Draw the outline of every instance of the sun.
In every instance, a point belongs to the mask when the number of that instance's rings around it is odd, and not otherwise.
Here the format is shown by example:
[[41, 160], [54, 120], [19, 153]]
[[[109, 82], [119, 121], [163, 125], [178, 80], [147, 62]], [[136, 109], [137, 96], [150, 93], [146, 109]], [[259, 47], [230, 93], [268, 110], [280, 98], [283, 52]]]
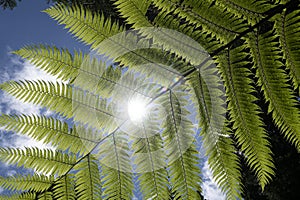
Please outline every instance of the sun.
[[146, 117], [147, 111], [147, 104], [145, 100], [136, 97], [129, 100], [128, 105], [128, 113], [129, 117], [132, 122], [142, 122], [145, 117]]

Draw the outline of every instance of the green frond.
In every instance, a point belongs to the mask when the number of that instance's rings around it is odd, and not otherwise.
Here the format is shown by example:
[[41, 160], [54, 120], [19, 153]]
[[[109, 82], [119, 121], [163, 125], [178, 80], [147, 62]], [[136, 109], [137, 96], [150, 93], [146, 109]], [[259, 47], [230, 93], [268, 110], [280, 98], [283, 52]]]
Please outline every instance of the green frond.
[[63, 176], [56, 181], [53, 187], [53, 196], [55, 200], [76, 200], [75, 187], [74, 175], [72, 174], [67, 174]]
[[68, 171], [76, 162], [76, 158], [74, 155], [62, 153], [61, 151], [55, 151], [50, 149], [28, 148], [24, 149], [12, 148], [4, 148], [0, 147], [0, 161], [10, 164], [15, 164], [19, 167], [23, 166], [23, 167], [27, 168], [32, 169], [43, 174], [53, 174], [61, 175]]
[[226, 199], [231, 200], [241, 199], [242, 188], [241, 179], [242, 181], [240, 163], [232, 138], [229, 135], [230, 131], [226, 126], [224, 129], [224, 135], [217, 136], [219, 135], [212, 134], [210, 138], [206, 137], [206, 143], [212, 142], [216, 142], [215, 144], [211, 143], [214, 149], [209, 149], [210, 153], [209, 157], [208, 162], [213, 174], [214, 179], [220, 187], [223, 193], [226, 194]]
[[193, 89], [194, 95], [192, 99], [198, 106], [199, 111], [198, 112], [199, 126], [201, 130], [202, 141], [205, 148], [208, 159], [209, 165], [212, 170], [215, 179], [222, 190], [226, 194], [228, 199], [235, 199], [236, 197], [240, 197], [241, 186], [240, 181], [241, 181], [240, 166], [231, 139], [229, 138], [232, 133], [230, 131], [227, 127], [227, 122], [225, 116], [226, 111], [225, 107], [225, 103], [222, 98], [224, 94], [223, 88], [220, 81], [220, 77], [216, 73], [217, 68], [212, 60], [208, 60], [201, 68], [190, 75], [189, 79], [189, 83]]
[[132, 145], [134, 160], [136, 167], [138, 182], [144, 199], [154, 199], [158, 200], [160, 199], [164, 199], [170, 195], [168, 187], [167, 171], [165, 167], [166, 165], [166, 156], [165, 152], [163, 148], [163, 142], [161, 137], [159, 133], [154, 134], [150, 129], [145, 127], [143, 123], [143, 127], [134, 134], [141, 135], [139, 138], [135, 138]]
[[239, 144], [248, 164], [255, 172], [262, 188], [271, 180], [271, 176], [275, 174], [273, 160], [271, 154], [270, 144], [268, 140], [269, 137], [265, 130], [263, 122], [259, 115], [263, 111], [254, 103], [257, 99], [252, 93], [256, 92], [252, 85], [253, 81], [248, 77], [252, 74], [246, 66], [250, 63], [246, 60], [247, 54], [244, 50], [244, 45], [231, 50], [227, 50], [218, 55], [217, 58], [219, 62], [219, 67], [226, 89], [226, 95], [228, 99], [228, 108], [230, 116], [230, 120], [233, 124], [234, 136]]
[[168, 160], [168, 169], [172, 191], [176, 192], [176, 198], [189, 199], [197, 199], [198, 195], [197, 191], [201, 191], [200, 184], [201, 184], [200, 171], [198, 164], [197, 150], [194, 141], [195, 134], [193, 129], [194, 127], [191, 121], [186, 116], [190, 114], [186, 109], [187, 104], [186, 95], [180, 88], [176, 88], [173, 90], [169, 90], [165, 95], [161, 96], [159, 100], [165, 109], [164, 118], [167, 118], [163, 123], [164, 130], [162, 134], [164, 141], [164, 148], [168, 154], [167, 156]]
[[37, 200], [53, 200], [53, 196], [52, 192], [45, 191], [47, 192], [43, 192], [43, 193], [38, 195]]
[[106, 100], [100, 98], [99, 96], [77, 88], [75, 88], [68, 84], [56, 82], [56, 83], [51, 82], [47, 82], [42, 80], [34, 81], [26, 80], [18, 82], [12, 81], [1, 84], [0, 87], [3, 90], [16, 97], [16, 98], [25, 102], [30, 102], [39, 105], [44, 106], [50, 109], [59, 113], [68, 118], [74, 118], [74, 120], [79, 122], [86, 123], [90, 126], [100, 129], [103, 128], [108, 131], [115, 129], [115, 123], [114, 119], [120, 118], [114, 114], [112, 104], [108, 104]]
[[151, 2], [150, 0], [131, 0], [129, 1], [125, 0], [118, 0], [113, 3], [121, 14], [122, 17], [125, 18], [127, 23], [132, 25], [133, 28], [147, 27], [151, 27], [152, 26], [150, 22], [146, 17], [146, 13]]
[[[151, 40], [146, 38], [141, 38], [137, 33], [132, 31], [125, 32], [120, 33], [102, 42], [98, 47], [100, 52], [104, 54], [109, 58], [112, 59], [122, 67], [129, 67], [129, 71], [139, 72], [146, 76], [147, 78], [151, 78], [163, 85], [168, 85], [172, 79], [176, 76], [181, 76], [180, 72], [176, 71], [179, 69], [183, 72], [187, 67], [180, 68], [176, 62], [170, 57], [172, 57], [169, 53], [162, 50], [160, 46], [152, 44]], [[143, 33], [146, 31], [151, 32], [157, 31], [150, 27], [148, 28], [142, 29]], [[120, 81], [116, 87], [123, 86], [125, 90], [128, 85], [121, 84]], [[172, 69], [174, 65], [177, 66], [177, 69]], [[159, 39], [165, 39], [164, 37]], [[162, 32], [161, 30], [157, 32]], [[157, 35], [159, 38], [159, 33]]]
[[[188, 40], [186, 36], [174, 30], [166, 30], [156, 27], [149, 21], [145, 15], [149, 6], [151, 2], [150, 0], [137, 1], [137, 0], [128, 1], [120, 0], [115, 2], [119, 11], [123, 17], [127, 18], [128, 24], [132, 24], [133, 28], [139, 31], [140, 35], [144, 35], [153, 40], [153, 44], [145, 47], [141, 45], [141, 42], [135, 42], [137, 45], [139, 51], [135, 52], [130, 52], [136, 60], [134, 62], [138, 63], [137, 59], [143, 62], [148, 60], [152, 60], [150, 56], [147, 56], [143, 48], [153, 48], [161, 49], [161, 45], [165, 51], [169, 51], [177, 54], [177, 56], [185, 58], [194, 63], [197, 57], [195, 54], [201, 52], [199, 53], [205, 54], [203, 50], [199, 46], [194, 44], [194, 41]], [[124, 64], [124, 60], [122, 64], [126, 66], [132, 66], [128, 62]], [[122, 40], [127, 42], [127, 47], [129, 43], [127, 39]], [[145, 43], [150, 42], [146, 39], [141, 39], [146, 41]], [[155, 63], [161, 63], [159, 62], [152, 62]], [[190, 54], [193, 54], [193, 58]], [[110, 44], [106, 46], [111, 46]], [[140, 56], [133, 55], [135, 54]], [[146, 57], [146, 59], [142, 59]]]
[[79, 153], [82, 154], [88, 153], [91, 149], [91, 147], [95, 146], [97, 142], [101, 137], [101, 132], [86, 128], [82, 126], [76, 126], [70, 127], [67, 123], [55, 118], [43, 116], [29, 115], [0, 115], [0, 125], [5, 128], [5, 130], [13, 131], [30, 137], [38, 141], [41, 141], [45, 144], [50, 144], [59, 150], [67, 150], [75, 154]]
[[116, 86], [117, 87], [121, 87], [127, 90], [127, 86], [125, 85], [120, 84], [119, 81], [121, 77], [122, 72], [120, 67], [114, 67], [110, 66], [106, 68], [105, 67], [105, 63], [100, 61], [101, 62], [98, 62], [94, 59], [90, 61], [89, 59], [85, 59], [80, 70], [80, 72], [78, 76], [75, 80], [73, 84], [75, 87], [79, 87], [80, 89], [87, 90], [96, 95], [98, 95], [103, 98], [108, 98], [112, 97], [112, 94]]
[[[121, 78], [119, 84], [129, 86], [132, 84], [128, 84], [129, 81], [140, 82], [140, 85], [134, 85], [135, 89], [131, 88], [131, 92], [135, 90], [140, 94], [144, 96], [149, 96], [151, 92], [147, 91], [143, 91], [143, 85], [147, 85], [146, 81], [142, 78], [132, 80], [131, 75], [132, 74], [139, 74], [146, 77], [151, 82], [156, 82], [162, 86], [167, 87], [171, 85], [174, 79], [182, 77], [182, 73], [186, 72], [191, 67], [186, 64], [180, 61], [176, 61], [167, 53], [161, 50], [155, 49], [139, 49], [125, 54], [119, 59], [126, 62], [129, 60], [130, 64], [128, 63], [130, 67], [128, 68], [128, 72]], [[143, 57], [138, 57], [134, 55], [136, 54], [143, 55]], [[131, 74], [128, 74], [129, 71]]]
[[246, 39], [247, 43], [250, 47], [250, 50], [253, 61], [254, 67], [256, 70], [256, 77], [258, 78], [257, 85], [260, 86], [266, 101], [269, 103], [268, 108], [268, 113], [272, 112], [272, 117], [275, 124], [282, 132], [286, 139], [292, 143], [300, 150], [300, 116], [299, 109], [296, 107], [298, 103], [288, 82], [288, 76], [282, 68], [283, 64], [279, 59], [281, 58], [279, 46], [275, 36], [272, 31], [263, 34], [251, 33]]
[[[188, 64], [189, 62], [194, 65], [199, 64], [203, 58], [208, 56], [207, 52], [203, 48], [201, 45], [192, 38], [176, 30], [177, 29], [173, 30], [162, 27], [154, 27], [146, 28], [140, 27], [142, 28], [138, 29], [140, 34], [145, 37], [151, 41], [151, 46], [148, 48], [163, 50], [163, 52], [173, 56], [172, 54], [175, 54], [177, 58], [186, 60]], [[140, 55], [143, 56], [143, 54]]]
[[[82, 10], [80, 16], [75, 15], [74, 13], [79, 13], [80, 7], [74, 7], [70, 8], [61, 6], [56, 6], [45, 11], [50, 14], [50, 16], [57, 20], [61, 23], [66, 24], [66, 28], [73, 27], [70, 23], [76, 23], [76, 27], [77, 26], [82, 28], [78, 28], [70, 30], [73, 34], [85, 41], [85, 39], [87, 44], [92, 44], [92, 49], [97, 50], [100, 54], [104, 54], [109, 57], [115, 59], [115, 62], [120, 62], [121, 65], [128, 66], [132, 66], [132, 59], [127, 59], [118, 60], [118, 58], [127, 52], [131, 52], [137, 48], [150, 48], [148, 39], [140, 41], [137, 40], [136, 34], [131, 34], [133, 33], [126, 34], [121, 30], [110, 33], [110, 30], [117, 26], [111, 25], [109, 20], [107, 21], [108, 25], [103, 26], [101, 30], [94, 29], [93, 24], [100, 24], [99, 19], [103, 23], [100, 19], [104, 18], [99, 16], [92, 18], [90, 12]], [[155, 66], [164, 67], [156, 63], [151, 62], [151, 60], [147, 60], [144, 56], [133, 52], [134, 56], [139, 58], [151, 63]], [[82, 30], [85, 30], [88, 26], [92, 29], [89, 33], [91, 35], [90, 37], [85, 34], [81, 34]], [[60, 17], [56, 17], [49, 13], [56, 12], [58, 13], [66, 11], [69, 15], [57, 14]], [[97, 43], [92, 43], [92, 41], [97, 41]], [[109, 32], [107, 33], [101, 33], [103, 32]], [[92, 37], [95, 40], [91, 40]], [[161, 38], [160, 41], [164, 41]], [[77, 34], [75, 33], [80, 32]]]
[[21, 175], [6, 177], [0, 177], [0, 185], [2, 188], [14, 191], [15, 190], [31, 191], [38, 192], [42, 192], [48, 189], [54, 181], [54, 177], [52, 176], [47, 176], [36, 174], [32, 175], [30, 175], [22, 176]]
[[97, 49], [99, 45], [103, 40], [108, 39], [112, 36], [119, 33], [124, 31], [125, 29], [117, 23], [113, 22], [110, 18], [105, 18], [103, 14], [101, 16], [97, 13], [93, 13], [89, 10], [86, 9], [82, 6], [78, 6], [76, 5], [71, 7], [64, 5], [60, 4], [56, 4], [56, 5], [44, 11], [51, 17], [56, 20], [57, 20], [59, 24], [64, 24], [67, 29], [74, 35], [86, 44], [91, 45], [91, 49]]
[[164, 199], [170, 196], [169, 189], [167, 166], [167, 156], [164, 147], [163, 140], [161, 136], [160, 117], [156, 106], [156, 102], [153, 102], [153, 107], [148, 109], [149, 117], [147, 117], [141, 122], [136, 125], [132, 124], [132, 129], [129, 133], [131, 142], [131, 147], [134, 170], [136, 173], [137, 182], [142, 193], [143, 199]]
[[255, 25], [260, 20], [264, 17], [264, 13], [263, 15], [262, 11], [258, 11], [255, 9], [251, 10], [251, 6], [247, 5], [245, 1], [237, 2], [239, 1], [223, 0], [219, 0], [217, 1], [213, 0], [209, 0], [210, 3], [214, 3], [222, 8], [222, 9], [227, 10], [236, 15], [248, 21], [251, 25]]
[[[153, 71], [157, 70], [159, 74], [162, 70], [165, 73], [169, 73], [173, 74], [178, 75], [177, 73], [169, 69], [170, 67], [165, 65], [160, 62], [155, 62], [159, 55], [154, 58], [150, 56], [154, 54], [153, 49], [158, 51], [162, 48], [151, 44], [150, 40], [146, 38], [141, 38], [136, 32], [130, 31], [126, 31], [128, 32], [123, 32], [113, 36], [109, 39], [102, 42], [98, 47], [101, 54], [105, 54], [108, 58], [112, 59], [116, 62], [121, 66], [127, 67], [138, 70], [142, 67], [151, 69], [148, 69]], [[147, 30], [154, 31], [152, 28], [146, 28]]]
[[[151, 48], [163, 47], [164, 51], [171, 51], [169, 52], [174, 53], [178, 56], [188, 60], [193, 64], [199, 63], [199, 55], [204, 54], [204, 56], [207, 56], [206, 53], [200, 45], [196, 42], [190, 38], [183, 34], [176, 31], [178, 28], [180, 19], [177, 19], [172, 15], [171, 19], [175, 19], [178, 21], [178, 26], [173, 30], [165, 29], [158, 27], [154, 26], [145, 20], [145, 23], [140, 23], [140, 21], [129, 18], [131, 19], [129, 23], [133, 23], [133, 27], [142, 35], [152, 39], [154, 44]], [[130, 14], [134, 13], [138, 16], [140, 16], [140, 19], [145, 18], [144, 12], [146, 11], [144, 7], [146, 3], [134, 1], [117, 1], [116, 3], [121, 5], [119, 10], [122, 14], [126, 15], [129, 8], [131, 10]], [[230, 18], [231, 22], [224, 21], [231, 25], [236, 24], [238, 20], [233, 20]], [[120, 41], [120, 43], [126, 41], [128, 41], [125, 39]], [[132, 8], [137, 9], [134, 11], [132, 11]], [[158, 15], [165, 12], [161, 11]], [[116, 47], [111, 49], [115, 50]], [[165, 18], [161, 21], [165, 21]], [[110, 44], [105, 46], [111, 46]], [[130, 42], [126, 45], [131, 44]], [[101, 52], [106, 52], [105, 50]]]
[[239, 33], [246, 28], [244, 23], [239, 18], [235, 18], [233, 14], [218, 8], [215, 6], [210, 6], [210, 4], [204, 1], [186, 1], [180, 2], [177, 0], [161, 0], [157, 1], [152, 1], [153, 4], [161, 10], [161, 12], [173, 13], [173, 15], [178, 15], [179, 19], [182, 19], [186, 23], [193, 25], [196, 29], [201, 27], [203, 32], [210, 34], [217, 37], [220, 41], [224, 42], [229, 42], [233, 39], [235, 35]]
[[89, 199], [97, 200], [101, 199], [101, 187], [100, 174], [96, 160], [91, 154], [88, 154], [83, 160], [74, 167], [74, 170], [78, 172], [75, 173], [75, 181], [76, 199], [80, 200], [84, 200]]
[[289, 74], [291, 78], [295, 91], [300, 85], [300, 59], [299, 54], [300, 56], [300, 51], [299, 47], [300, 43], [298, 39], [300, 36], [300, 9], [290, 12], [287, 10], [283, 11], [282, 13], [277, 15], [274, 19], [275, 23], [275, 30], [278, 36], [279, 34], [280, 48], [282, 49], [284, 56], [285, 60], [285, 65], [289, 70]]
[[[242, 10], [247, 10], [248, 14], [258, 14], [256, 15], [262, 14], [267, 11], [276, 6], [276, 2], [271, 0], [246, 0], [248, 1], [240, 0], [230, 0], [228, 1], [227, 1], [227, 5], [229, 5], [231, 4], [232, 6], [240, 8], [239, 11]], [[226, 0], [221, 0], [222, 3], [226, 1]]]
[[25, 46], [22, 48], [13, 52], [15, 54], [29, 61], [34, 65], [48, 73], [52, 75], [62, 79], [63, 81], [67, 81], [72, 80], [78, 75], [78, 69], [80, 68], [83, 61], [81, 53], [74, 52], [74, 56], [66, 49], [60, 49], [54, 46], [42, 45], [35, 45], [31, 46]]
[[[184, 49], [189, 50], [186, 57], [183, 56], [186, 55], [182, 53], [178, 54], [189, 61], [193, 64], [199, 64], [199, 60], [202, 61], [198, 57], [199, 54], [203, 54], [203, 50], [208, 51], [206, 52], [211, 53], [222, 46], [220, 42], [214, 37], [212, 37], [204, 32], [200, 29], [195, 29], [194, 26], [184, 24], [180, 24], [180, 20], [179, 20], [171, 13], [159, 12], [156, 17], [155, 16], [154, 22], [157, 26], [169, 29], [178, 31], [183, 34], [191, 38], [196, 42], [192, 44], [192, 45], [188, 43]], [[175, 52], [174, 46], [172, 46], [172, 50]], [[196, 57], [194, 56], [197, 55]]]
[[207, 59], [203, 61], [202, 65], [188, 77], [188, 83], [192, 89], [192, 96], [191, 98], [196, 105], [198, 105], [198, 109], [197, 116], [199, 120], [199, 125], [202, 129], [202, 136], [206, 135], [206, 134], [211, 132], [214, 134], [222, 134], [226, 119], [225, 118], [226, 109], [225, 106], [225, 101], [222, 99], [224, 94], [224, 87], [221, 83], [221, 79], [217, 73], [217, 68], [214, 62], [211, 58], [207, 58]]
[[84, 55], [80, 52], [74, 52], [73, 55], [66, 49], [59, 49], [55, 46], [38, 45], [26, 46], [13, 52], [23, 58], [28, 60], [37, 67], [52, 75], [62, 79], [64, 81], [70, 81], [70, 83], [84, 90], [88, 90], [93, 88], [93, 92], [105, 98], [109, 96], [121, 75], [121, 70], [118, 66], [115, 69], [111, 67], [107, 67], [105, 62], [100, 61], [99, 62], [97, 58], [93, 58], [88, 55]]
[[101, 170], [101, 179], [103, 191], [103, 199], [121, 199], [128, 200], [132, 199], [134, 186], [132, 178], [133, 180], [132, 166], [130, 162], [128, 136], [121, 131], [117, 131], [113, 133], [97, 147], [98, 151], [96, 155], [100, 162]]
[[[227, 198], [231, 200], [242, 199], [243, 187], [239, 155], [243, 156], [249, 167], [253, 170], [263, 190], [275, 174], [269, 138], [262, 116], [262, 110], [257, 103], [265, 103], [274, 122], [286, 139], [300, 149], [300, 115], [298, 97], [294, 95], [299, 89], [300, 74], [299, 43], [297, 39], [300, 35], [299, 3], [287, 0], [114, 0], [112, 4], [119, 16], [125, 19], [126, 27], [120, 25], [111, 18], [88, 9], [83, 5], [72, 5], [55, 4], [44, 12], [67, 28], [71, 34], [90, 46], [100, 57], [93, 56], [77, 51], [71, 53], [66, 49], [60, 49], [54, 46], [42, 45], [25, 46], [14, 53], [29, 61], [38, 68], [61, 79], [63, 83], [40, 80], [12, 81], [0, 84], [0, 88], [20, 100], [42, 106], [58, 113], [65, 121], [51, 117], [31, 115], [0, 115], [0, 126], [9, 131], [13, 131], [54, 146], [57, 150], [33, 148], [0, 148], [0, 160], [5, 163], [32, 169], [36, 174], [23, 176], [0, 177], [0, 187], [10, 190], [20, 190], [25, 192], [8, 196], [0, 196], [0, 199], [53, 200], [120, 199], [129, 200], [133, 198], [135, 189], [141, 189], [142, 199], [199, 199], [201, 180], [197, 146], [199, 141], [195, 137], [199, 131], [213, 177]], [[134, 95], [145, 98], [151, 105], [144, 120], [136, 123], [129, 119], [126, 106]], [[200, 129], [196, 129], [192, 118], [196, 115]], [[266, 101], [261, 102], [261, 93]], [[267, 31], [274, 24], [273, 31]]]
[[[182, 0], [183, 9], [190, 10], [196, 14], [194, 15], [198, 15], [201, 20], [199, 18], [200, 21], [204, 20], [204, 24], [208, 24], [209, 26], [217, 26], [220, 28], [217, 28], [215, 32], [219, 32], [219, 33], [223, 32], [225, 35], [225, 32], [230, 32], [233, 34], [238, 34], [244, 31], [248, 28], [249, 28], [249, 24], [244, 20], [237, 16], [236, 12], [229, 12], [231, 11], [218, 6], [217, 4], [212, 4], [210, 3], [206, 0], [184, 0], [183, 2]], [[178, 0], [167, 0], [170, 1], [177, 1], [178, 3]], [[217, 24], [213, 25], [213, 23]]]
[[5, 195], [0, 196], [0, 200], [36, 200], [36, 194], [34, 193], [26, 192], [28, 193], [21, 194]]

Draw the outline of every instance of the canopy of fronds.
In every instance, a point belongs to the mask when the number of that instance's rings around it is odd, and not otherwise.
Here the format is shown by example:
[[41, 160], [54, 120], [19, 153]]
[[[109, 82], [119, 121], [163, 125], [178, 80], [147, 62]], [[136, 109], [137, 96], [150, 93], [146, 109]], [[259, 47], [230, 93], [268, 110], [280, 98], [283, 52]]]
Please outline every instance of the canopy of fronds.
[[[298, 1], [274, 0], [114, 0], [113, 4], [127, 24], [123, 26], [114, 19], [91, 11], [80, 5], [67, 6], [58, 4], [44, 11], [82, 42], [89, 46], [98, 57], [42, 44], [22, 47], [14, 53], [28, 60], [38, 68], [59, 78], [58, 82], [24, 80], [7, 82], [0, 85], [1, 89], [21, 100], [45, 107], [59, 114], [60, 118], [32, 115], [0, 115], [0, 125], [9, 131], [17, 132], [54, 146], [56, 150], [32, 148], [0, 148], [0, 161], [35, 170], [35, 174], [0, 177], [0, 186], [16, 192], [10, 196], [2, 196], [0, 199], [54, 199], [61, 200], [84, 199], [132, 199], [137, 192], [144, 199], [201, 199], [201, 175], [199, 153], [199, 146], [203, 145], [214, 178], [228, 199], [241, 198], [243, 191], [240, 164], [241, 157], [246, 160], [250, 169], [254, 171], [262, 190], [276, 175], [266, 124], [274, 123], [287, 141], [300, 151], [300, 123], [299, 100], [300, 68], [300, 7]], [[142, 99], [148, 109], [142, 120], [133, 122], [127, 112], [127, 104], [135, 98]], [[264, 120], [266, 115], [272, 116], [272, 122]]]

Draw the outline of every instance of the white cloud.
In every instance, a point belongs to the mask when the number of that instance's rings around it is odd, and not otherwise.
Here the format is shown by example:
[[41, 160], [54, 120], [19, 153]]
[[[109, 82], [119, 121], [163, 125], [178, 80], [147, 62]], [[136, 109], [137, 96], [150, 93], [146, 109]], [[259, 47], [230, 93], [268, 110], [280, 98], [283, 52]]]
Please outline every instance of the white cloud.
[[18, 64], [23, 66], [23, 69], [14, 73], [14, 80], [28, 79], [33, 80], [37, 80], [41, 79], [51, 81], [56, 81], [57, 79], [57, 78], [53, 76], [48, 74], [41, 70], [37, 68], [33, 65], [26, 61], [23, 63], [19, 60], [17, 58], [13, 57], [12, 60]]
[[216, 183], [213, 179], [212, 173], [210, 169], [209, 168], [208, 161], [206, 161], [203, 168], [202, 169], [204, 179], [203, 182], [202, 186], [203, 194], [204, 198], [210, 200], [225, 200], [226, 198], [225, 196], [218, 187]]
[[2, 113], [8, 114], [13, 113], [33, 114], [39, 114], [40, 112], [41, 107], [36, 105], [34, 105], [31, 103], [25, 103], [19, 100], [12, 96], [6, 94], [2, 94], [4, 95], [1, 95], [1, 103], [4, 103], [5, 105], [5, 109], [2, 105], [1, 108]]
[[32, 139], [32, 138], [22, 135], [19, 135], [18, 133], [18, 136], [11, 146], [23, 149], [25, 149], [25, 147], [37, 147], [41, 149], [56, 149], [53, 146], [49, 145], [43, 143], [43, 141], [37, 141]]

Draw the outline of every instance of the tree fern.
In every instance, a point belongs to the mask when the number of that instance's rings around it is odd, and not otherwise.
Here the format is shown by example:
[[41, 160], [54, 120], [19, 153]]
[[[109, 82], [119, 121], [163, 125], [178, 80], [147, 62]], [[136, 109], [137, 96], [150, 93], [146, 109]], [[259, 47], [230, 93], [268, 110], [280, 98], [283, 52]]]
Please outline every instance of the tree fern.
[[221, 8], [226, 9], [227, 9], [238, 16], [244, 18], [242, 19], [246, 19], [249, 23], [253, 25], [255, 24], [264, 17], [263, 10], [259, 9], [260, 10], [255, 9], [253, 3], [251, 6], [251, 2], [240, 1], [228, 1], [226, 0], [222, 1], [218, 1], [210, 0], [211, 3], [215, 3], [219, 5]]
[[[113, 4], [128, 26], [122, 26], [107, 16], [93, 12], [82, 6], [55, 5], [44, 12], [62, 24], [75, 36], [101, 55], [99, 59], [76, 51], [72, 53], [54, 46], [40, 45], [25, 46], [14, 53], [28, 60], [38, 68], [61, 79], [57, 82], [22, 80], [3, 83], [0, 88], [21, 101], [43, 106], [58, 113], [64, 120], [44, 116], [28, 115], [0, 115], [0, 126], [7, 130], [16, 132], [53, 146], [56, 150], [32, 148], [0, 148], [0, 158], [3, 162], [34, 169], [34, 175], [0, 177], [0, 185], [6, 189], [23, 191], [1, 199], [132, 199], [138, 188], [142, 199], [198, 199], [201, 191], [201, 174], [197, 149], [198, 143], [203, 143], [211, 170], [214, 178], [228, 199], [241, 198], [243, 193], [241, 170], [239, 157], [243, 157], [254, 172], [262, 189], [276, 176], [269, 137], [266, 127], [269, 123], [274, 123], [289, 142], [299, 150], [299, 103], [296, 96], [299, 92], [299, 41], [299, 3], [285, 0], [280, 1], [258, 0], [245, 1], [239, 0], [206, 1], [202, 0], [150, 0], [136, 1], [115, 0]], [[130, 100], [136, 96], [147, 99], [148, 112], [142, 123], [133, 122], [126, 110]], [[263, 115], [272, 115], [273, 122], [264, 121]], [[268, 113], [263, 113], [261, 105], [268, 106]], [[201, 141], [194, 138], [200, 130]], [[191, 115], [197, 116], [193, 122]], [[194, 128], [197, 121], [199, 129]]]

